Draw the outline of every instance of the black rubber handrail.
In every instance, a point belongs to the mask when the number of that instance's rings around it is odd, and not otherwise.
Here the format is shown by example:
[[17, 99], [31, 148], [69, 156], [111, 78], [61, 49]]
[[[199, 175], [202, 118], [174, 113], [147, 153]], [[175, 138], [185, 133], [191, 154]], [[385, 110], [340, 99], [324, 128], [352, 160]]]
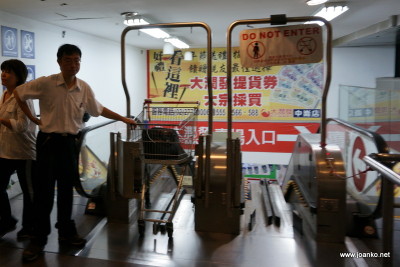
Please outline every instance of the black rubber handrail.
[[[370, 131], [354, 124], [337, 118], [328, 118], [327, 120], [327, 124], [328, 126], [329, 122], [334, 122], [344, 127], [349, 129], [354, 132], [356, 132], [360, 135], [370, 138], [377, 148], [379, 154], [380, 153], [388, 154], [390, 150], [390, 148], [387, 144], [386, 142], [381, 135], [375, 132]], [[375, 209], [370, 215], [374, 218], [378, 218], [382, 217], [382, 193], [380, 194], [379, 199]]]
[[[389, 153], [390, 149], [386, 142], [381, 135], [371, 131], [365, 129], [361, 127], [343, 120], [336, 118], [328, 118], [327, 120], [327, 124], [330, 122], [335, 122], [352, 130], [353, 131], [357, 132], [362, 135], [366, 136], [373, 140], [378, 150], [378, 153]], [[319, 128], [318, 133], [320, 130]]]
[[[394, 228], [394, 214], [395, 202], [393, 194], [395, 185], [400, 186], [400, 175], [392, 170], [392, 166], [396, 163], [400, 161], [400, 154], [387, 154], [379, 153], [375, 154], [373, 153], [363, 158], [366, 164], [374, 170], [380, 173], [381, 177], [383, 177], [381, 184], [381, 194], [380, 198], [382, 214], [382, 243], [382, 251], [388, 252], [393, 256], [393, 242], [395, 233]], [[392, 259], [385, 259], [382, 266], [393, 266], [393, 262]]]
[[[77, 141], [77, 147], [79, 148], [79, 152], [77, 155], [79, 161], [79, 157], [83, 142], [86, 136], [86, 134], [92, 131], [108, 125], [117, 122], [116, 120], [110, 120], [98, 124], [86, 127], [80, 132], [79, 138]], [[99, 195], [100, 191], [93, 194], [94, 193], [89, 193], [84, 190], [82, 183], [78, 174], [74, 179], [74, 185], [75, 189], [79, 194], [80, 195], [87, 198], [96, 198], [101, 196]]]

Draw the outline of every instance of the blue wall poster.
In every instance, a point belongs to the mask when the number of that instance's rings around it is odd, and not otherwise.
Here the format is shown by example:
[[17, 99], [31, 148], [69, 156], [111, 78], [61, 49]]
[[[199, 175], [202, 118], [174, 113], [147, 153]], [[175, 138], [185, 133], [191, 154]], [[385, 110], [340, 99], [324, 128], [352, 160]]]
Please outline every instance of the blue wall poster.
[[17, 29], [4, 26], [1, 26], [1, 31], [2, 51], [2, 56], [11, 57], [18, 57], [18, 45], [17, 41], [18, 41], [17, 33]]
[[35, 79], [35, 65], [27, 65], [28, 74], [26, 82], [28, 82]]
[[23, 58], [27, 58], [34, 59], [35, 57], [35, 37], [33, 32], [32, 32], [21, 30], [21, 57]]

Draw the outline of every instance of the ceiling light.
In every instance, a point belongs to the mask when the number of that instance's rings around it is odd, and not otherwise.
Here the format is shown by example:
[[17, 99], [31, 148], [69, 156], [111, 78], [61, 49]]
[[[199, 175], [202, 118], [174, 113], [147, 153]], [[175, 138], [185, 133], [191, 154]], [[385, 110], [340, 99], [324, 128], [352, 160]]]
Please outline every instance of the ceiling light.
[[[148, 28], [144, 29], [139, 29], [139, 31], [143, 32], [155, 38], [160, 38], [164, 39], [165, 42], [167, 42], [180, 49], [184, 49], [189, 48], [189, 45], [175, 37], [173, 38], [166, 32], [162, 30], [159, 28]], [[124, 17], [124, 24], [129, 26], [133, 26], [146, 25], [150, 24], [144, 17], [140, 15], [139, 16], [137, 12], [124, 12], [120, 14]], [[164, 46], [164, 50], [168, 53], [163, 53], [166, 54], [173, 54], [173, 48], [171, 45], [172, 49], [172, 53], [170, 47], [166, 48], [165, 44]]]
[[317, 5], [322, 4], [327, 2], [329, 0], [309, 0], [305, 2], [308, 3], [306, 4], [311, 6], [313, 5]]
[[193, 53], [190, 51], [186, 51], [184, 54], [184, 59], [185, 61], [189, 61], [193, 60]]
[[141, 29], [140, 31], [145, 33], [155, 38], [166, 38], [170, 37], [170, 35], [164, 31], [158, 28], [153, 28], [149, 29]]
[[[335, 5], [327, 5], [325, 6], [317, 12], [314, 16], [316, 16], [324, 18], [328, 21], [330, 21], [342, 14], [348, 10], [349, 10], [348, 6], [344, 4], [341, 4], [335, 3]], [[315, 22], [318, 23], [320, 25], [324, 24], [321, 22]]]
[[165, 42], [165, 43], [163, 47], [163, 54], [166, 55], [170, 55], [174, 54], [174, 48], [172, 44], [168, 42]]
[[177, 38], [168, 38], [164, 39], [165, 42], [169, 42], [170, 43], [174, 46], [180, 49], [185, 49], [189, 48], [189, 45], [188, 45], [184, 42], [180, 40]]
[[[124, 24], [128, 26], [149, 25], [147, 24], [151, 24], [147, 21], [141, 16], [136, 12], [125, 12], [120, 14], [125, 17], [124, 18]], [[140, 29], [139, 31], [143, 32], [155, 38], [167, 38], [171, 36], [166, 32], [158, 28], [150, 28], [148, 29]]]

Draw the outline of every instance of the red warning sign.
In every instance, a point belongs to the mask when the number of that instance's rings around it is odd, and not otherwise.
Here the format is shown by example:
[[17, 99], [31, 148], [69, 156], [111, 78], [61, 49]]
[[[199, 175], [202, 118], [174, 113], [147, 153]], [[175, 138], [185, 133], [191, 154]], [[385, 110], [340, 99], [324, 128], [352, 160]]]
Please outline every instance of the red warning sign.
[[366, 149], [363, 140], [358, 136], [354, 141], [354, 143], [352, 151], [352, 166], [353, 178], [354, 184], [357, 190], [360, 192], [363, 190], [366, 182], [367, 176], [368, 175], [364, 172], [366, 168], [366, 164], [363, 160], [366, 154]]
[[297, 64], [316, 63], [321, 61], [323, 53], [322, 48], [322, 27], [316, 24], [306, 24], [300, 25], [264, 28], [244, 30], [240, 32], [240, 48], [241, 64], [245, 67], [260, 67], [278, 65], [286, 65]]
[[308, 37], [304, 37], [299, 40], [297, 44], [297, 50], [300, 54], [305, 55], [311, 55], [314, 53], [315, 53], [317, 46], [316, 40], [314, 38]]

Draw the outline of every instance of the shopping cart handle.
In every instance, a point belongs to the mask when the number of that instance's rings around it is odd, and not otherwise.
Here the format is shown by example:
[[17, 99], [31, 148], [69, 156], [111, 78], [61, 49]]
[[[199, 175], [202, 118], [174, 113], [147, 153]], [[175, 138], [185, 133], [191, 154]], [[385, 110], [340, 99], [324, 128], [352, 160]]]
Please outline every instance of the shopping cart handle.
[[199, 105], [201, 103], [198, 101], [152, 101], [151, 99], [147, 99], [143, 102], [146, 104], [150, 104], [148, 103], [155, 104], [195, 104]]
[[138, 123], [135, 125], [142, 126], [160, 126], [158, 127], [165, 126], [178, 126], [182, 125], [178, 123], [172, 124], [174, 123]]

